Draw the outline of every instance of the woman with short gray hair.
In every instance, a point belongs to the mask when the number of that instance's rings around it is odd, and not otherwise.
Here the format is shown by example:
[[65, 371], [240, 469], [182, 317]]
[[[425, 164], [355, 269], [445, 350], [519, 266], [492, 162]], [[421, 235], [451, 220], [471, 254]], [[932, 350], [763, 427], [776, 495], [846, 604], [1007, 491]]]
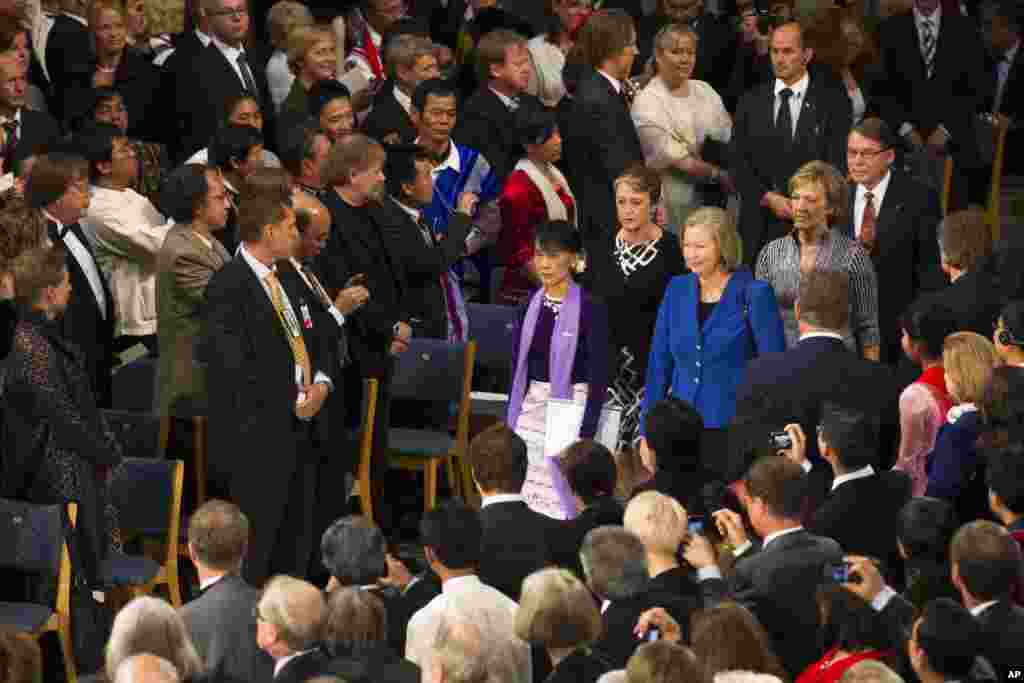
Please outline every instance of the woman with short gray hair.
[[420, 677], [419, 667], [395, 653], [387, 644], [387, 617], [384, 603], [374, 592], [355, 587], [345, 587], [333, 591], [328, 599], [324, 637], [325, 645], [333, 658], [332, 669], [345, 680], [418, 681]]
[[111, 634], [106, 647], [104, 672], [108, 681], [113, 681], [121, 663], [133, 656], [141, 654], [151, 654], [165, 659], [177, 669], [182, 681], [194, 681], [201, 678], [203, 666], [182, 619], [176, 610], [166, 601], [154, 597], [144, 596], [133, 599], [115, 617]]

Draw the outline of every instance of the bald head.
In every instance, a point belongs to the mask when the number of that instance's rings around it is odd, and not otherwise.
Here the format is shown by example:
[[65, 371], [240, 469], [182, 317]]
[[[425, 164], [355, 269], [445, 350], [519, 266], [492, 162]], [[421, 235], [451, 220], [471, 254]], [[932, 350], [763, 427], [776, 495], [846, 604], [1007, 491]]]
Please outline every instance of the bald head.
[[295, 257], [301, 261], [307, 261], [317, 257], [326, 245], [329, 236], [331, 223], [330, 216], [325, 206], [315, 197], [303, 191], [299, 190], [294, 193], [293, 204], [296, 214], [297, 227], [300, 233], [300, 239], [297, 243]]
[[150, 654], [139, 654], [131, 657], [122, 662], [118, 667], [115, 674], [114, 683], [180, 683], [180, 678], [178, 672], [172, 664], [163, 658]]

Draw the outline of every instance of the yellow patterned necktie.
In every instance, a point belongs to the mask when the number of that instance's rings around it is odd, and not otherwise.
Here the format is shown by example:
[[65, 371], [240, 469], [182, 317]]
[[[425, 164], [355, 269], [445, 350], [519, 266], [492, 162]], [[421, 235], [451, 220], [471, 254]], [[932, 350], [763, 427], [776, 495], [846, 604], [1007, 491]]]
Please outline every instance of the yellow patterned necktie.
[[280, 283], [275, 273], [272, 272], [264, 278], [270, 289], [272, 303], [284, 328], [296, 365], [302, 368], [304, 383], [309, 383], [312, 379], [310, 362], [300, 325], [292, 310], [285, 305]]

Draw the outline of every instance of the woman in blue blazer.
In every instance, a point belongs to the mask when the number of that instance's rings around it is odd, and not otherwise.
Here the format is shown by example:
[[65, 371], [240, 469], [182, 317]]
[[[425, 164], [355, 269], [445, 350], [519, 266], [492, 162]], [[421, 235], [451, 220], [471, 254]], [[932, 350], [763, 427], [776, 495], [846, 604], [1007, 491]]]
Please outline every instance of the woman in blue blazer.
[[720, 469], [715, 461], [725, 457], [726, 429], [734, 414], [736, 393], [749, 360], [758, 354], [785, 350], [784, 329], [774, 292], [769, 284], [754, 279], [750, 270], [742, 265], [742, 246], [733, 221], [724, 210], [707, 206], [690, 215], [680, 233], [683, 256], [691, 273], [671, 279], [660, 307], [649, 357], [643, 414], [654, 404], [669, 395], [683, 399], [694, 405], [703, 418], [705, 427], [701, 448], [702, 469], [713, 472]]

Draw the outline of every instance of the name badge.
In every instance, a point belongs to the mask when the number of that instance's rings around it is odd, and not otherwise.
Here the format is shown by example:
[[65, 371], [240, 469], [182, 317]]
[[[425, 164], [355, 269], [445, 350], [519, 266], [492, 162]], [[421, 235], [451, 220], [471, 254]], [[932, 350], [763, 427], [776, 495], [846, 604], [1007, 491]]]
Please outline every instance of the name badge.
[[313, 328], [313, 323], [310, 315], [309, 308], [307, 304], [303, 303], [300, 307], [300, 310], [302, 314], [304, 327], [308, 330]]
[[301, 337], [301, 330], [297, 320], [290, 306], [284, 305], [283, 308], [285, 322], [289, 333], [295, 338]]

